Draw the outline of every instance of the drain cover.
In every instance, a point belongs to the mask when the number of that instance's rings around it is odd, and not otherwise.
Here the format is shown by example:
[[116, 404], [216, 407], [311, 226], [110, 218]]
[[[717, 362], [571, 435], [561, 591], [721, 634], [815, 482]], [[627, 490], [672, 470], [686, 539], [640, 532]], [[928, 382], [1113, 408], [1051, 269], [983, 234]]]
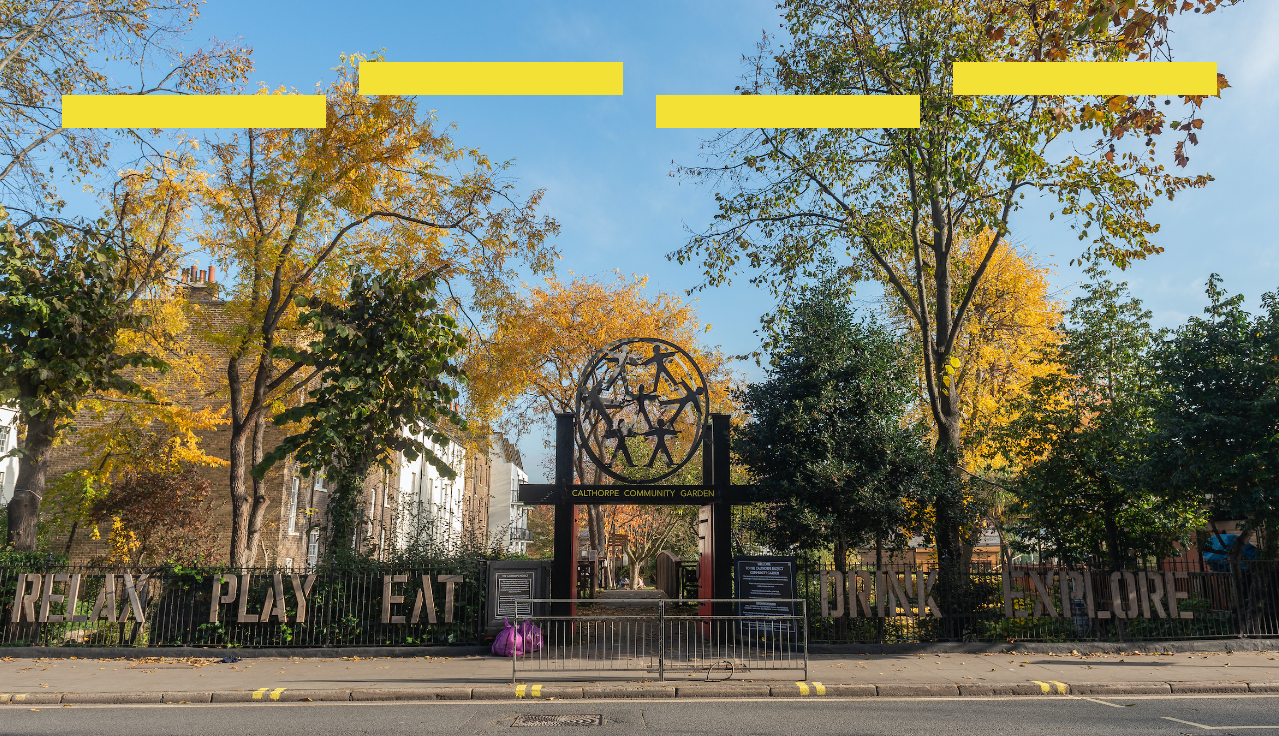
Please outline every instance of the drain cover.
[[517, 717], [511, 725], [515, 727], [547, 727], [570, 726], [602, 726], [602, 714], [581, 714], [543, 715], [525, 714]]

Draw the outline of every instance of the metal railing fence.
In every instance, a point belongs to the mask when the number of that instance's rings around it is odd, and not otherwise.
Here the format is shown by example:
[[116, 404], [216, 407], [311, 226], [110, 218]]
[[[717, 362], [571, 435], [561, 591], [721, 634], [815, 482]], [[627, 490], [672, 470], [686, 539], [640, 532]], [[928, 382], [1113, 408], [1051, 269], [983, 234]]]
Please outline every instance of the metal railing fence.
[[[521, 625], [535, 625], [541, 646], [512, 659], [512, 683], [517, 681], [521, 671], [542, 676], [552, 673], [640, 672], [664, 681], [669, 673], [705, 673], [708, 680], [726, 679], [740, 672], [756, 678], [786, 671], [801, 671], [807, 680], [808, 666], [807, 600], [803, 599], [732, 599], [698, 600], [660, 598], [656, 599], [608, 599], [592, 602], [537, 598], [533, 604], [576, 603], [577, 612], [569, 616], [518, 616], [511, 622], [519, 632]], [[799, 610], [793, 615], [708, 615], [699, 612], [700, 604], [789, 604]], [[608, 610], [616, 607], [630, 609], [625, 613]]]
[[[406, 646], [479, 643], [484, 613], [485, 561], [388, 569], [321, 566], [310, 572], [280, 568], [237, 570], [130, 569], [78, 566], [43, 567], [39, 570], [0, 568], [1, 646], [279, 647]], [[417, 621], [410, 621], [413, 607], [427, 575], [432, 586], [430, 606], [423, 599]], [[391, 590], [404, 595], [385, 597], [391, 575], [396, 579]], [[404, 621], [388, 620], [388, 610]], [[306, 601], [299, 616], [299, 598]]]
[[[904, 604], [886, 576], [881, 585], [873, 567], [854, 566], [842, 576], [844, 607], [836, 606], [835, 581], [831, 566], [802, 566], [798, 575], [799, 592], [809, 600], [811, 642], [817, 644], [965, 641], [976, 642], [1033, 641], [1128, 641], [1243, 637], [1279, 637], [1279, 561], [1246, 561], [1236, 572], [1216, 572], [1189, 560], [1118, 573], [1115, 581], [1110, 571], [1039, 566], [1014, 566], [1006, 576], [1003, 570], [973, 569], [948, 579], [937, 567], [896, 565], [880, 572], [893, 575], [906, 600]], [[922, 580], [936, 606], [938, 617], [930, 604], [922, 616], [917, 592]], [[1116, 615], [1115, 592], [1119, 593], [1118, 610], [1126, 615]], [[822, 607], [824, 574], [827, 605]], [[880, 613], [881, 598], [887, 599], [884, 612]]]
[[[410, 646], [483, 643], [487, 562], [479, 559], [406, 566], [319, 567], [310, 572], [260, 567], [245, 571], [158, 568], [132, 569], [78, 566], [0, 567], [0, 646], [279, 647]], [[973, 569], [951, 580], [935, 568], [899, 568], [893, 573], [902, 592], [875, 590], [872, 568], [855, 568], [842, 580], [844, 607], [837, 616], [830, 569], [807, 565], [798, 569], [797, 594], [805, 604], [805, 644], [965, 641], [1126, 641], [1239, 637], [1279, 637], [1279, 562], [1248, 560], [1231, 573], [1207, 569], [1192, 561], [1132, 572], [1112, 585], [1110, 571], [1019, 566], [1010, 571], [1007, 594], [1002, 570]], [[712, 659], [775, 662], [785, 652], [768, 650], [786, 639], [766, 636], [759, 652], [744, 648], [752, 617], [724, 617], [709, 629], [724, 639], [707, 638], [700, 616], [689, 600], [666, 599], [650, 611], [635, 609], [590, 617], [605, 600], [578, 601], [578, 615], [563, 625], [548, 619], [547, 633], [565, 653], [569, 644], [589, 653], [584, 662], [595, 668], [617, 659], [622, 669], [635, 669], [641, 658], [660, 671], [676, 662], [704, 665]], [[1114, 610], [1116, 588], [1123, 608], [1137, 606], [1132, 617], [1101, 617], [1098, 612]], [[921, 581], [932, 601], [921, 614], [918, 594]], [[219, 603], [213, 603], [214, 581], [222, 575], [236, 581], [218, 583]], [[1133, 581], [1149, 589], [1132, 603]], [[68, 601], [73, 576], [79, 575], [75, 602]], [[1178, 615], [1171, 615], [1169, 595], [1173, 593]], [[821, 577], [828, 575], [824, 610]], [[307, 602], [299, 617], [298, 592]], [[882, 596], [886, 615], [878, 615]], [[651, 599], [634, 605], [656, 605]]]

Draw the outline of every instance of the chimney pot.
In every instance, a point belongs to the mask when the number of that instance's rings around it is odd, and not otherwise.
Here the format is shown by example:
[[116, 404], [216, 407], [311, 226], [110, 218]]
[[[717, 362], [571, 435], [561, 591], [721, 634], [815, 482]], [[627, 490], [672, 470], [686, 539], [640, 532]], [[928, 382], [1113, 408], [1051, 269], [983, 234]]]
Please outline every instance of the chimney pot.
[[215, 282], [215, 267], [211, 264], [208, 269], [208, 282]]

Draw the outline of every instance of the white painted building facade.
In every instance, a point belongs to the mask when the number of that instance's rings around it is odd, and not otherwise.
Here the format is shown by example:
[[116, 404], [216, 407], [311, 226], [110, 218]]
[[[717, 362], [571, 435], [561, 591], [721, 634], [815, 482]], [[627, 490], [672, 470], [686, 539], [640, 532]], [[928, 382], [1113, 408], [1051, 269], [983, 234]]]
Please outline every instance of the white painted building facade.
[[466, 449], [454, 441], [446, 447], [442, 447], [423, 435], [416, 435], [417, 439], [435, 452], [457, 475], [451, 480], [442, 476], [438, 469], [422, 456], [411, 462], [401, 455], [399, 470], [390, 477], [399, 479], [394, 502], [398, 505], [397, 546], [402, 550], [414, 541], [428, 537], [448, 550], [454, 547], [462, 540], [464, 517], [464, 481], [466, 469]]
[[13, 498], [18, 471], [18, 456], [8, 454], [17, 447], [18, 435], [18, 422], [19, 412], [13, 407], [0, 407], [0, 506], [7, 504]]
[[488, 523], [488, 534], [490, 539], [505, 540], [508, 553], [526, 554], [530, 537], [527, 526], [528, 518], [528, 507], [518, 502], [518, 488], [520, 483], [527, 483], [528, 477], [522, 466], [522, 458], [517, 447], [500, 435], [494, 435], [491, 444], [490, 456], [492, 463]]

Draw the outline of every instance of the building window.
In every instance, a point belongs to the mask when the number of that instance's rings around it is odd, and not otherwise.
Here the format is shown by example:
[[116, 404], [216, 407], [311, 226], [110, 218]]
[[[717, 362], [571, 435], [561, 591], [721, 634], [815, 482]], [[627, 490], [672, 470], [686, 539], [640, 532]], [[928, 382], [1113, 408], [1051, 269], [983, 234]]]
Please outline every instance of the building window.
[[294, 476], [292, 484], [291, 496], [288, 515], [288, 533], [293, 534], [297, 534], [296, 524], [298, 507], [298, 500], [300, 484], [300, 478]]
[[8, 445], [10, 433], [10, 427], [6, 426], [2, 426], [0, 429], [0, 452], [8, 451]]
[[307, 561], [308, 567], [314, 568], [318, 561], [319, 539], [319, 529], [313, 529], [309, 536]]
[[314, 489], [323, 492], [327, 492], [324, 474], [317, 472], [314, 477]]
[[285, 558], [284, 565], [287, 570], [292, 570], [293, 566], [293, 558]]

